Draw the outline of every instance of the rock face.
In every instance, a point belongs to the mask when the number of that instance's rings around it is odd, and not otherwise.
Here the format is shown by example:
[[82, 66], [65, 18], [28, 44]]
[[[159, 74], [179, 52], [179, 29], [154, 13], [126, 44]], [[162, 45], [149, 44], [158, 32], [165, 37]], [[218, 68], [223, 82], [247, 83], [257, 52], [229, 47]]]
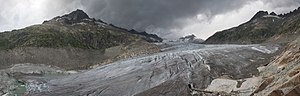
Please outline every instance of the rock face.
[[300, 63], [299, 65], [300, 57], [300, 38], [297, 38], [297, 39], [289, 44], [288, 45], [280, 55], [265, 68], [261, 74], [265, 79], [260, 83], [260, 85], [253, 94], [253, 95], [258, 96], [263, 96], [267, 95], [272, 96], [296, 96], [300, 94], [299, 90], [300, 82]]
[[9, 74], [8, 74], [4, 72], [1, 72], [0, 70], [0, 95], [3, 96], [6, 94], [6, 95], [11, 91], [17, 87], [15, 83], [16, 83], [16, 80], [10, 77]]
[[[279, 18], [274, 18], [270, 17], [272, 18], [257, 18], [255, 19], [233, 28], [229, 29], [219, 32], [216, 33], [212, 36], [207, 39], [204, 43], [209, 44], [256, 44], [261, 43], [267, 40], [276, 34], [276, 26], [281, 23], [281, 19]], [[274, 19], [274, 23], [273, 21]]]
[[67, 14], [61, 17], [58, 17], [54, 18], [54, 20], [60, 22], [68, 24], [73, 24], [82, 22], [84, 19], [89, 20], [90, 18], [85, 12], [79, 9], [76, 9], [78, 10], [72, 12], [69, 14]]
[[251, 20], [252, 20], [264, 17], [265, 16], [269, 15], [270, 14], [266, 11], [260, 11], [258, 12], [253, 16]]

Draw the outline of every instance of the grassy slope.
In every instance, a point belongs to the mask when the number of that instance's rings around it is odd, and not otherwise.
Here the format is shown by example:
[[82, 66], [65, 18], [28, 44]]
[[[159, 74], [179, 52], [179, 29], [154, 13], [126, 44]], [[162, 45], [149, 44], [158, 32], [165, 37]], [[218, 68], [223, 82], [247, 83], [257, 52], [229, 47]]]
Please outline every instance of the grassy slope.
[[129, 43], [131, 42], [140, 40], [139, 36], [124, 32], [120, 32], [119, 30], [115, 30], [103, 28], [95, 26], [87, 25], [79, 25], [81, 24], [70, 26], [72, 25], [65, 25], [43, 24], [39, 24], [41, 25], [36, 25], [25, 28], [24, 29], [16, 30], [9, 32], [0, 33], [0, 49], [12, 49], [18, 47], [41, 47], [54, 48], [71, 47], [85, 49], [102, 49], [123, 44]]

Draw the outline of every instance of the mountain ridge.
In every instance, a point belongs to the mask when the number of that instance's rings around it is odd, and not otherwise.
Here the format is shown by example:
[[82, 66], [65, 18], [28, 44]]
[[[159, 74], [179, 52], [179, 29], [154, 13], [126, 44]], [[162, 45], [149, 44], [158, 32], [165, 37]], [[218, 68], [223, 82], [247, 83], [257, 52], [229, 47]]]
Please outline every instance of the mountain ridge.
[[[0, 33], [0, 62], [1, 68], [6, 68], [13, 64], [24, 63], [43, 64], [52, 65], [68, 69], [87, 69], [91, 66], [105, 62], [111, 60], [117, 60], [142, 55], [142, 54], [136, 51], [143, 49], [146, 50], [141, 52], [151, 54], [159, 51], [157, 46], [151, 42], [160, 42], [163, 40], [155, 34], [149, 34], [145, 32], [129, 31], [125, 29], [113, 26], [102, 21], [91, 18], [83, 11], [78, 9], [62, 16], [57, 16], [50, 20], [45, 21], [41, 24], [34, 25], [21, 29]], [[114, 48], [114, 52], [110, 52], [111, 48]], [[131, 48], [131, 52], [126, 50]], [[134, 45], [137, 48], [132, 48]], [[123, 58], [118, 58], [121, 56]]]
[[[299, 8], [289, 13], [284, 14], [276, 15], [276, 13], [272, 12], [270, 14], [266, 11], [260, 11], [255, 14], [249, 21], [238, 26], [232, 28], [217, 32], [206, 40], [204, 43], [207, 44], [255, 44], [267, 42], [273, 42], [271, 41], [286, 43], [290, 41], [291, 40], [286, 40], [278, 41], [274, 40], [275, 37], [284, 34], [282, 33], [294, 33], [289, 30], [288, 27], [299, 28], [297, 25], [300, 20], [296, 18], [299, 17], [300, 10], [300, 6]], [[287, 36], [286, 35], [286, 39], [289, 39], [288, 36]], [[299, 32], [293, 31], [298, 34]], [[293, 37], [294, 40], [297, 37]], [[289, 36], [293, 36], [291, 34]]]
[[64, 24], [73, 25], [79, 23], [84, 23], [94, 25], [99, 25], [113, 28], [118, 29], [122, 31], [125, 31], [130, 33], [139, 35], [143, 37], [143, 39], [144, 39], [149, 42], [161, 42], [164, 40], [155, 34], [150, 34], [144, 31], [145, 32], [139, 32], [133, 29], [127, 29], [116, 26], [112, 24], [109, 24], [99, 19], [96, 20], [95, 18], [90, 18], [83, 10], [77, 9], [77, 10], [70, 13], [62, 16], [58, 16], [50, 20], [47, 20], [42, 23], [44, 24], [48, 24], [50, 23], [55, 24], [60, 23]]

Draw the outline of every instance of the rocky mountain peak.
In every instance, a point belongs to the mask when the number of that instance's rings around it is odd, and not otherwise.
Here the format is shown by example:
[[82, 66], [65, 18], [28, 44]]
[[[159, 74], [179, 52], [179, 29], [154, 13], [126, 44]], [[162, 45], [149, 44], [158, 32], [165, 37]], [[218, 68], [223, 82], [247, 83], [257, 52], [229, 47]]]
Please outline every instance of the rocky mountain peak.
[[192, 34], [190, 35], [189, 35], [179, 38], [180, 40], [184, 41], [189, 40], [187, 41], [193, 40], [197, 37], [193, 34]]
[[271, 12], [270, 15], [276, 16], [278, 15], [274, 12]]
[[91, 18], [82, 10], [78, 9], [68, 14], [62, 16], [58, 16], [48, 21], [44, 21], [43, 24], [65, 25], [69, 26], [69, 25], [73, 26], [74, 25], [93, 26], [96, 26], [101, 27], [105, 29], [107, 28], [112, 29], [118, 30], [120, 31], [124, 31], [132, 34], [136, 34], [142, 36], [144, 40], [148, 41], [149, 42], [161, 42], [164, 40], [155, 34], [149, 34], [145, 32], [139, 32], [135, 30], [134, 29], [130, 30], [116, 26], [112, 24], [109, 24], [99, 19], [97, 21], [95, 18]]
[[179, 41], [182, 42], [196, 43], [199, 44], [203, 42], [204, 42], [204, 40], [196, 37], [194, 34], [190, 34], [192, 35], [189, 35], [182, 37], [179, 38]]
[[82, 10], [78, 9], [74, 11], [69, 14], [67, 14], [61, 17], [65, 17], [68, 18], [72, 20], [79, 21], [77, 20], [89, 19], [89, 16]]
[[266, 11], [261, 11], [257, 12], [254, 16], [255, 17], [252, 17], [251, 21], [252, 20], [263, 17], [264, 16], [268, 15], [270, 14]]
[[96, 21], [96, 20], [89, 17], [83, 10], [78, 9], [68, 14], [61, 16], [56, 17], [48, 21], [44, 21], [44, 23], [48, 23], [59, 22], [65, 24], [72, 24], [84, 22], [87, 23], [95, 23], [92, 21]]
[[287, 17], [294, 16], [300, 14], [300, 7], [298, 7], [298, 8], [294, 10], [289, 12], [289, 13], [281, 14], [278, 16], [283, 17]]

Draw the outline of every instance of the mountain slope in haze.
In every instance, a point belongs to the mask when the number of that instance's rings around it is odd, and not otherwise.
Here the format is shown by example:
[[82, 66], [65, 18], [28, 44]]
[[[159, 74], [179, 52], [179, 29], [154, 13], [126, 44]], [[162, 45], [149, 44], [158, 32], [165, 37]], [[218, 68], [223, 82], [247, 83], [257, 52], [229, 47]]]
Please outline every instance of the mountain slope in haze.
[[[278, 15], [273, 12], [269, 14], [268, 12], [264, 11], [260, 11], [254, 15], [254, 17], [249, 21], [236, 27], [232, 28], [222, 31], [216, 33], [212, 36], [207, 39], [204, 43], [207, 44], [255, 44], [262, 43], [268, 41], [273, 42], [277, 42], [286, 43], [296, 38], [295, 35], [300, 33], [299, 32], [299, 25], [300, 19], [299, 21], [300, 13], [300, 6], [299, 8], [295, 10], [290, 13], [282, 15], [282, 14]], [[279, 38], [283, 38], [280, 41]]]
[[[145, 49], [150, 53], [159, 51], [157, 46], [153, 44], [148, 43], [151, 42], [160, 42], [163, 40], [156, 35], [143, 32], [141, 33], [135, 31], [131, 31], [114, 26], [113, 26], [102, 21], [91, 18], [84, 12], [81, 10], [77, 10], [68, 14], [61, 16], [56, 17], [48, 21], [45, 21], [41, 24], [31, 26], [18, 30], [14, 30], [10, 32], [6, 32], [0, 33], [0, 64], [2, 69], [13, 64], [23, 63], [46, 64], [57, 66], [64, 68], [70, 69], [83, 68], [87, 68], [92, 65], [117, 57], [122, 54], [126, 51], [125, 47], [131, 44], [146, 45], [144, 46], [139, 46], [140, 49]], [[109, 51], [109, 49], [114, 47], [115, 52]]]

